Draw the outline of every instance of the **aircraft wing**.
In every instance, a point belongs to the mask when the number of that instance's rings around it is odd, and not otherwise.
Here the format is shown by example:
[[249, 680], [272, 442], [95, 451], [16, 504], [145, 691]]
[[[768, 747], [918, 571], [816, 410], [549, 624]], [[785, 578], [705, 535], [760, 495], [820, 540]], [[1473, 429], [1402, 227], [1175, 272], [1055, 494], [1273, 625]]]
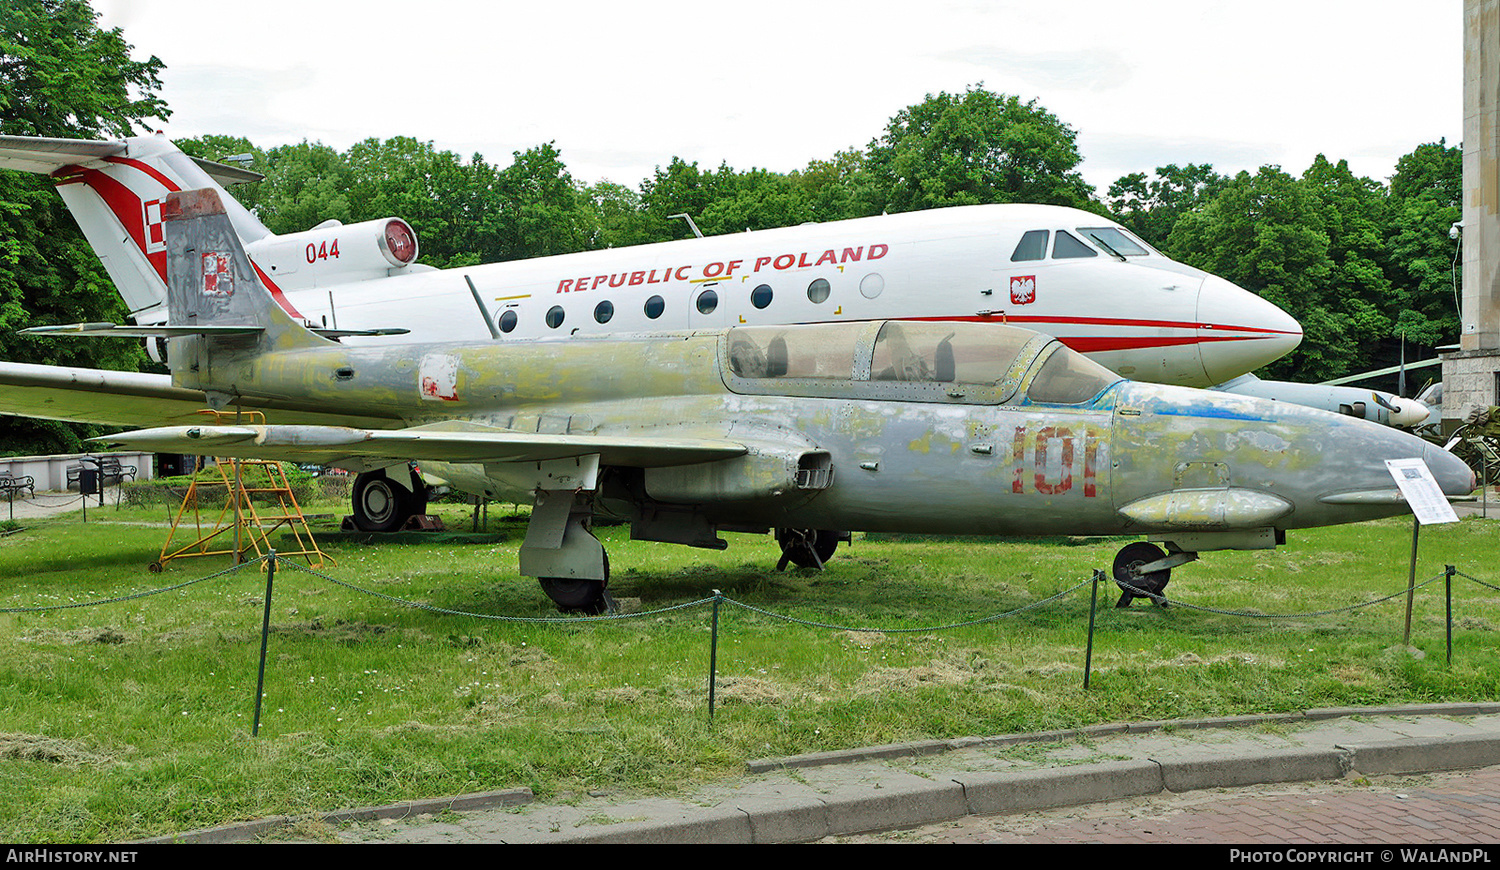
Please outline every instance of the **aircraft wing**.
[[[150, 426], [172, 423], [202, 422], [200, 411], [209, 405], [206, 395], [201, 391], [174, 387], [168, 375], [40, 365], [0, 361], [0, 414], [121, 426]], [[277, 422], [394, 428], [404, 425], [398, 420], [356, 414], [338, 413], [246, 400], [244, 407], [264, 411]]]
[[602, 465], [653, 467], [680, 465], [729, 458], [747, 453], [747, 446], [727, 439], [636, 435], [544, 434], [473, 425], [456, 428], [438, 425], [392, 430], [377, 430], [315, 425], [224, 425], [172, 426], [133, 431], [92, 439], [116, 447], [161, 452], [327, 464], [349, 464], [349, 460], [432, 461], [467, 463], [538, 462], [597, 454]]

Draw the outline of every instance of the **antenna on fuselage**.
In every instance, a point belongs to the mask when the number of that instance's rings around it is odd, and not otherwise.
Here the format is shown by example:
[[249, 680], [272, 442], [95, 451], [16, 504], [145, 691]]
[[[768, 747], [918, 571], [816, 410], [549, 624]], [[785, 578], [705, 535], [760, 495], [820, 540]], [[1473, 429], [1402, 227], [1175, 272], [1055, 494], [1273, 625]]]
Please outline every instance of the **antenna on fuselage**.
[[688, 213], [679, 213], [677, 214], [669, 215], [667, 219], [675, 219], [680, 218], [685, 220], [697, 238], [702, 238], [705, 236]]

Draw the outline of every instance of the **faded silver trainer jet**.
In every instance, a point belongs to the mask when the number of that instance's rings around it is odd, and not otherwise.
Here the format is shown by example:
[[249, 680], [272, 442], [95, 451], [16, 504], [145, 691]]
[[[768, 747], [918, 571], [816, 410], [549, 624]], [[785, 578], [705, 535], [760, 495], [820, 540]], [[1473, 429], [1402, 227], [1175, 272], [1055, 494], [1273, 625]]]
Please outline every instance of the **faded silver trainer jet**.
[[[361, 472], [383, 469], [406, 475], [409, 460], [461, 491], [534, 504], [519, 563], [561, 608], [595, 613], [607, 606], [608, 558], [589, 528], [596, 515], [629, 520], [633, 538], [723, 549], [719, 531], [811, 530], [782, 534], [783, 560], [815, 566], [830, 554], [834, 529], [972, 534], [1144, 535], [1161, 544], [1131, 543], [1115, 559], [1117, 580], [1160, 594], [1172, 569], [1206, 550], [1272, 548], [1292, 529], [1359, 521], [1408, 511], [1381, 460], [1420, 456], [1449, 496], [1469, 494], [1475, 479], [1462, 460], [1420, 439], [1370, 422], [1289, 404], [1188, 388], [1129, 382], [1043, 334], [1001, 324], [884, 322], [764, 326], [514, 344], [489, 342], [348, 346], [310, 332], [282, 311], [259, 282], [214, 190], [173, 193], [164, 204], [170, 319], [165, 327], [81, 325], [30, 330], [42, 334], [157, 336], [171, 340], [172, 390], [132, 393], [133, 406], [179, 416], [193, 401], [264, 410], [270, 425], [178, 425], [127, 432], [104, 440], [136, 449], [323, 463]], [[106, 385], [62, 385], [22, 395], [21, 404], [85, 399], [103, 408], [112, 391]]]

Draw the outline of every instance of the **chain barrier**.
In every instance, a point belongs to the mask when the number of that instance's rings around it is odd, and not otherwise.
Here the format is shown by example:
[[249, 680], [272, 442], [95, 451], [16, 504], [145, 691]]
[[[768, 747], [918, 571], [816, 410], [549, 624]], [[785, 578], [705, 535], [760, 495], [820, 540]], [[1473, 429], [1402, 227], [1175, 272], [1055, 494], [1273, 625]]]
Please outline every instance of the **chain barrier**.
[[1454, 576], [1462, 577], [1494, 591], [1500, 591], [1500, 587], [1483, 581], [1464, 572], [1455, 570]]
[[[1230, 610], [1191, 604], [1175, 599], [1169, 599], [1162, 595], [1134, 587], [1127, 583], [1116, 579], [1115, 581], [1123, 590], [1139, 597], [1146, 598], [1161, 606], [1170, 606], [1222, 615], [1250, 618], [1271, 619], [1288, 619], [1305, 618], [1349, 612], [1368, 607], [1408, 594], [1409, 589], [1403, 589], [1389, 595], [1345, 607], [1325, 610], [1298, 613], [1276, 614]], [[1419, 589], [1445, 577], [1446, 573], [1440, 573], [1416, 585], [1411, 589]]]
[[[711, 723], [714, 714], [717, 655], [721, 605], [728, 604], [771, 619], [811, 628], [890, 635], [935, 632], [989, 624], [1052, 604], [1091, 584], [1088, 655], [1091, 662], [1098, 583], [1110, 581], [1109, 574], [1096, 570], [1092, 577], [1047, 597], [1004, 612], [966, 621], [910, 628], [879, 628], [836, 624], [800, 618], [735, 600], [715, 590], [713, 596], [638, 613], [575, 617], [527, 617], [490, 614], [440, 607], [394, 596], [336, 578], [308, 566], [280, 558], [273, 552], [212, 574], [168, 586], [107, 599], [46, 606], [0, 608], [0, 613], [33, 613], [101, 606], [144, 598], [181, 589], [234, 574], [250, 566], [264, 563], [267, 582], [262, 640], [260, 681], [263, 686], [267, 639], [270, 625], [272, 579], [278, 566], [295, 570], [357, 593], [397, 605], [441, 615], [518, 623], [572, 625], [653, 617], [711, 604], [713, 616], [711, 636], [708, 715]], [[1168, 599], [1164, 596], [1115, 579], [1114, 583], [1127, 593], [1164, 605], [1226, 616], [1255, 619], [1287, 619], [1319, 617], [1351, 612], [1383, 603], [1452, 576], [1459, 576], [1498, 592], [1500, 588], [1447, 565], [1446, 571], [1395, 593], [1345, 607], [1286, 614], [1272, 614], [1210, 607]], [[254, 734], [258, 732], [262, 691], [257, 690]], [[1449, 597], [1449, 658], [1451, 663], [1451, 583]], [[1091, 666], [1085, 664], [1084, 689], [1088, 689]]]
[[906, 628], [876, 628], [847, 626], [813, 621], [776, 613], [726, 597], [720, 596], [724, 602], [745, 610], [790, 623], [811, 627], [834, 630], [887, 634], [915, 633], [946, 630], [989, 623], [1033, 609], [1057, 600], [1093, 582], [1091, 578], [1051, 596], [1009, 611], [969, 621], [924, 627]]
[[412, 601], [354, 585], [322, 573], [312, 568], [286, 561], [282, 566], [306, 573], [347, 589], [404, 606], [450, 616], [459, 616], [499, 621], [549, 624], [569, 624], [592, 623], [651, 617], [712, 603], [713, 597], [638, 613], [628, 614], [613, 613], [596, 616], [572, 617], [524, 617], [487, 614], [444, 608]]
[[246, 561], [219, 572], [173, 585], [113, 598], [67, 604], [18, 608], [0, 608], [0, 613], [31, 613], [99, 606], [133, 600], [152, 596], [181, 589], [237, 572], [250, 565], [265, 562], [270, 556], [262, 556], [255, 559]]

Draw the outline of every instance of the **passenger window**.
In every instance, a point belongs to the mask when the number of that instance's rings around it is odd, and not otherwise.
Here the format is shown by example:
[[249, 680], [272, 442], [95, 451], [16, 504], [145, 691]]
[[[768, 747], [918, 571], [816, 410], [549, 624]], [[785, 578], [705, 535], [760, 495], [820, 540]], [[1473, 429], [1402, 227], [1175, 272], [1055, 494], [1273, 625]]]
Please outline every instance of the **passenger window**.
[[752, 292], [750, 298], [752, 305], [757, 309], [765, 309], [771, 303], [773, 296], [772, 288], [769, 285], [763, 284], [757, 286]]
[[599, 324], [604, 324], [610, 321], [613, 315], [613, 305], [609, 300], [599, 302], [594, 311], [594, 318]]
[[1045, 258], [1049, 231], [1043, 230], [1033, 230], [1025, 233], [1016, 247], [1010, 259], [1014, 262], [1041, 260]]
[[498, 322], [501, 333], [508, 333], [512, 331], [516, 328], [518, 321], [518, 316], [514, 310], [507, 310], [502, 313]]
[[1065, 231], [1058, 230], [1056, 234], [1053, 251], [1053, 259], [1097, 257], [1098, 253]]
[[664, 311], [664, 300], [662, 296], [658, 295], [652, 295], [645, 303], [644, 308], [644, 312], [649, 319], [656, 319], [660, 317]]
[[560, 306], [553, 306], [547, 313], [545, 317], [545, 321], [548, 327], [556, 329], [564, 322], [565, 316], [565, 310]]
[[815, 304], [819, 304], [826, 301], [829, 297], [831, 289], [829, 282], [825, 279], [819, 278], [812, 281], [809, 285], [807, 291], [808, 299]]
[[697, 309], [700, 313], [705, 315], [710, 314], [716, 309], [718, 300], [716, 292], [712, 290], [705, 290], [698, 298], [696, 304]]

